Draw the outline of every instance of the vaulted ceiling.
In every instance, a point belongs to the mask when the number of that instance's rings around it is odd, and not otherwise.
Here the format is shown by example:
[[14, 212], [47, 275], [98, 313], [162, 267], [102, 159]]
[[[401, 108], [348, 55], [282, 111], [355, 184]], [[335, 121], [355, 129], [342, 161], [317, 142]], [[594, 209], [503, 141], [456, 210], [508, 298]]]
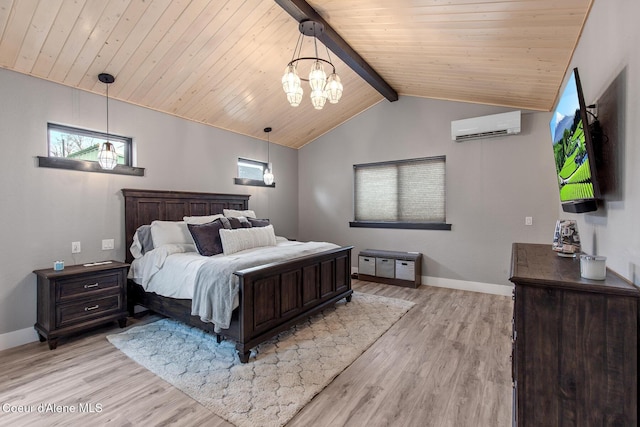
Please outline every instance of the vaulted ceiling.
[[[345, 88], [339, 104], [327, 104], [321, 111], [313, 108], [306, 92], [301, 105], [291, 108], [282, 89], [281, 78], [287, 63], [291, 60], [299, 34], [297, 21], [272, 0], [0, 0], [0, 67], [103, 95], [106, 87], [96, 79], [100, 72], [112, 73], [117, 79], [109, 88], [109, 97], [264, 140], [263, 127], [272, 126], [271, 142], [297, 149], [379, 102], [389, 102], [334, 54], [330, 55]], [[554, 103], [593, 0], [308, 0], [309, 5], [400, 95], [424, 97], [503, 106], [519, 109], [550, 111]], [[311, 42], [308, 37], [302, 53], [311, 55]]]

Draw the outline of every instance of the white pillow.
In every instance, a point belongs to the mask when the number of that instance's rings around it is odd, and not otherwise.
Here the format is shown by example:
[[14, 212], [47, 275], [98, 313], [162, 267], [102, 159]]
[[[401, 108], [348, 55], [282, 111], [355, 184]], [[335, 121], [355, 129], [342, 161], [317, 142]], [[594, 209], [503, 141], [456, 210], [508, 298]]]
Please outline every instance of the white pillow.
[[209, 223], [219, 218], [224, 217], [224, 215], [220, 214], [214, 214], [216, 215], [202, 216], [184, 216], [183, 219], [187, 224], [198, 224], [200, 225]]
[[166, 244], [189, 244], [193, 245], [195, 244], [187, 226], [187, 223], [183, 221], [160, 221], [156, 220], [151, 223], [151, 233], [154, 249]]
[[227, 209], [223, 209], [223, 213], [225, 217], [244, 217], [257, 218], [255, 212], [252, 210], [239, 210]]
[[243, 250], [257, 247], [274, 246], [277, 244], [273, 226], [270, 225], [265, 227], [245, 228], [231, 229], [233, 230], [223, 229], [219, 230], [224, 255], [229, 255]]

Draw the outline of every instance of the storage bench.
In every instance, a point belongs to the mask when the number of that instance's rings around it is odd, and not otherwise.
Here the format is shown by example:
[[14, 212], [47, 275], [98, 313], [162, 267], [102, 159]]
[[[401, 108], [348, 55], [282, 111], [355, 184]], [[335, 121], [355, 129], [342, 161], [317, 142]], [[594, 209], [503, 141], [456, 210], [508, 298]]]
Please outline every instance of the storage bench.
[[358, 278], [362, 280], [415, 288], [421, 285], [422, 254], [414, 252], [404, 252], [367, 249], [359, 253], [358, 260]]

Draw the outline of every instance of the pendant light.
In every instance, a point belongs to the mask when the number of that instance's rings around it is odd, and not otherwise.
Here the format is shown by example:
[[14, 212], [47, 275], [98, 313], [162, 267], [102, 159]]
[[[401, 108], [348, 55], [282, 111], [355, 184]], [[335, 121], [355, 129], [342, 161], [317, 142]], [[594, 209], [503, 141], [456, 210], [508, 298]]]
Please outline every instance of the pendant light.
[[109, 142], [109, 85], [115, 81], [115, 79], [113, 75], [105, 73], [101, 73], [98, 77], [101, 82], [106, 84], [106, 110], [107, 126], [106, 130], [107, 136], [107, 141], [102, 144], [98, 154], [98, 162], [101, 167], [106, 170], [111, 170], [115, 168], [117, 164], [118, 156], [115, 148], [113, 144]]
[[268, 152], [267, 167], [264, 171], [263, 180], [266, 186], [267, 185], [272, 185], [274, 181], [274, 176], [272, 172], [272, 165], [270, 162], [269, 152], [270, 140], [269, 135], [273, 128], [269, 127], [265, 127], [263, 132], [267, 133], [267, 146]]

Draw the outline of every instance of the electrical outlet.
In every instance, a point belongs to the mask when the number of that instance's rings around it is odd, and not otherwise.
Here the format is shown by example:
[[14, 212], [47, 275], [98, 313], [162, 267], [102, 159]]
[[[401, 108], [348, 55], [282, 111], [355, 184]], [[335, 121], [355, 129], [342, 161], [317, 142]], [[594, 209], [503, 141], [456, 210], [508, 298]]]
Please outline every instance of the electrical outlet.
[[72, 254], [80, 253], [81, 251], [81, 242], [77, 241], [76, 242], [72, 242], [72, 248], [71, 250]]
[[528, 216], [526, 217], [525, 218], [525, 225], [530, 226], [533, 224], [533, 218], [529, 216]]
[[103, 239], [102, 242], [102, 250], [113, 250], [114, 248], [114, 239]]

